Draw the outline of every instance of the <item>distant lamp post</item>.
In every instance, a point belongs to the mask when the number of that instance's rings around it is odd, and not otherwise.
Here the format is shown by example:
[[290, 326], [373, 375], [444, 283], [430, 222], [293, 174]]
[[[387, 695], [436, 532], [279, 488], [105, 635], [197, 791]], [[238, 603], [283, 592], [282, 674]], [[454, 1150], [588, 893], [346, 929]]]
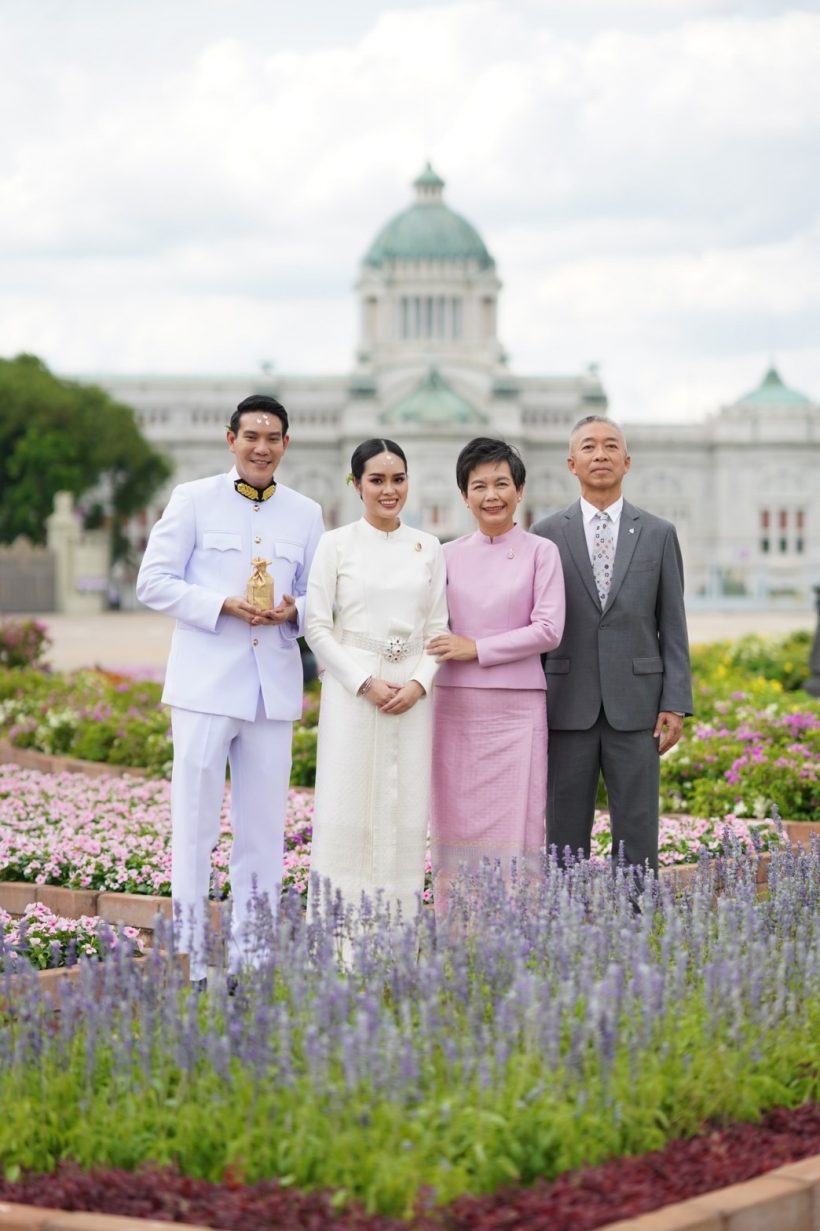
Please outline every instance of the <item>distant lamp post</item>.
[[820, 697], [820, 585], [814, 586], [816, 608], [818, 615], [818, 621], [809, 661], [811, 675], [805, 683], [804, 688], [811, 696]]

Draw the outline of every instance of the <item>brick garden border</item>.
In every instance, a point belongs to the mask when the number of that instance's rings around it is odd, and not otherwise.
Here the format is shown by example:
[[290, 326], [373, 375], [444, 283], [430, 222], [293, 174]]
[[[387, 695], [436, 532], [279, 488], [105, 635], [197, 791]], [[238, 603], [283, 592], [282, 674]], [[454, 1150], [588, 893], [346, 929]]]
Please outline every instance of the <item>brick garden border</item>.
[[0, 764], [16, 764], [21, 768], [56, 774], [64, 772], [81, 773], [91, 777], [127, 777], [145, 778], [151, 776], [151, 772], [144, 768], [114, 765], [107, 762], [95, 762], [43, 753], [37, 750], [17, 747], [5, 740], [0, 740]]
[[666, 1206], [641, 1216], [610, 1223], [598, 1231], [817, 1231], [820, 1226], [820, 1154], [797, 1163], [789, 1164], [749, 1181], [702, 1194], [687, 1201]]
[[[172, 898], [164, 896], [107, 891], [77, 890], [59, 886], [38, 884], [31, 882], [0, 882], [0, 907], [14, 915], [22, 915], [27, 905], [36, 902], [45, 904], [49, 909], [65, 917], [77, 918], [83, 915], [96, 915], [113, 925], [133, 926], [148, 934], [153, 931], [157, 914], [168, 920], [172, 914]], [[696, 879], [698, 864], [680, 864], [660, 867], [660, 877], [671, 882], [676, 891], [685, 892]], [[211, 927], [219, 933], [228, 901], [210, 901]], [[767, 882], [770, 856], [764, 853], [757, 858], [757, 881], [762, 888]], [[793, 835], [794, 822], [785, 826], [791, 841], [809, 844], [810, 834]], [[820, 823], [799, 823], [800, 829], [806, 828], [820, 836]]]
[[[170, 1224], [166, 1221], [136, 1219], [128, 1217], [84, 1212], [69, 1212], [32, 1206], [0, 1202], [0, 1231], [168, 1231]], [[188, 1224], [185, 1231], [209, 1231], [209, 1228]]]

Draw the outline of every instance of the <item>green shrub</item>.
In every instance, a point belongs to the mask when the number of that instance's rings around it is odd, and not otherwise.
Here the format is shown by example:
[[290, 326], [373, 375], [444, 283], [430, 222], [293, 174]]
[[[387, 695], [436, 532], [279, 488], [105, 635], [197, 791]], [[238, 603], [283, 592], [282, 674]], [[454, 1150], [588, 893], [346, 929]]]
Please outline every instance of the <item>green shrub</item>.
[[0, 618], [0, 666], [10, 668], [31, 667], [40, 664], [51, 643], [46, 626], [33, 619], [21, 620], [10, 618]]
[[318, 733], [316, 727], [306, 727], [295, 724], [293, 734], [292, 759], [291, 776], [290, 781], [292, 786], [313, 786], [315, 782]]
[[692, 657], [695, 692], [695, 717], [687, 721], [681, 743], [661, 760], [661, 802], [664, 810], [684, 812], [699, 816], [768, 816], [775, 806], [786, 819], [816, 819], [820, 812], [820, 785], [817, 768], [820, 758], [820, 702], [797, 688], [807, 677], [811, 635], [804, 631], [779, 638], [745, 637], [736, 641], [693, 647]]
[[[0, 673], [0, 735], [15, 746], [78, 759], [146, 769], [157, 776], [169, 776], [173, 757], [168, 708], [161, 703], [161, 685], [94, 670], [49, 674], [21, 667]], [[306, 693], [304, 722], [295, 726], [292, 784], [311, 787], [315, 780], [318, 697], [315, 691]]]
[[[749, 816], [769, 812], [775, 803], [784, 817], [814, 817], [820, 809], [817, 796], [815, 719], [820, 725], [820, 703], [797, 689], [809, 674], [810, 633], [800, 632], [780, 638], [748, 637], [692, 648], [696, 717], [686, 723], [680, 747], [663, 758], [661, 768], [662, 806], [668, 810], [712, 816], [734, 812]], [[161, 776], [169, 774], [172, 757], [167, 709], [160, 704], [161, 685], [98, 671], [51, 675], [20, 663], [0, 673], [0, 734], [17, 746], [146, 769]], [[315, 777], [320, 688], [316, 681], [306, 687], [301, 720], [294, 725], [292, 785], [313, 786]], [[759, 735], [747, 762], [742, 762], [749, 739], [737, 733], [746, 727]], [[601, 783], [598, 803], [606, 807], [606, 791]]]
[[691, 652], [693, 674], [697, 685], [705, 685], [710, 692], [736, 688], [766, 693], [766, 682], [773, 683], [775, 695], [782, 691], [791, 692], [801, 689], [810, 673], [808, 662], [813, 635], [805, 629], [780, 637], [767, 637], [748, 635], [733, 641], [725, 641], [693, 646]]

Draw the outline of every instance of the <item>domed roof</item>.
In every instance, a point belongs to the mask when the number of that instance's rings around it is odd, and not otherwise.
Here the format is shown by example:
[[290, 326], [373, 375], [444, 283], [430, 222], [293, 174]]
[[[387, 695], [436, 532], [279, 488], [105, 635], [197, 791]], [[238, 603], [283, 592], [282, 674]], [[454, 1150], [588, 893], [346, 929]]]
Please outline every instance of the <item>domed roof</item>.
[[481, 269], [494, 268], [494, 262], [478, 232], [468, 221], [445, 205], [442, 198], [444, 183], [428, 162], [424, 170], [413, 183], [416, 190], [416, 202], [388, 222], [377, 235], [364, 258], [364, 264], [378, 268], [389, 262], [398, 260], [413, 261], [426, 260], [463, 261], [474, 259]]
[[485, 417], [473, 406], [450, 388], [436, 368], [432, 367], [415, 391], [394, 407], [384, 412], [381, 417], [382, 422], [390, 424], [408, 423], [437, 424], [462, 423], [485, 423]]
[[765, 407], [810, 405], [812, 400], [800, 392], [786, 386], [775, 367], [771, 366], [766, 373], [760, 386], [740, 399], [737, 404], [743, 406], [756, 406]]

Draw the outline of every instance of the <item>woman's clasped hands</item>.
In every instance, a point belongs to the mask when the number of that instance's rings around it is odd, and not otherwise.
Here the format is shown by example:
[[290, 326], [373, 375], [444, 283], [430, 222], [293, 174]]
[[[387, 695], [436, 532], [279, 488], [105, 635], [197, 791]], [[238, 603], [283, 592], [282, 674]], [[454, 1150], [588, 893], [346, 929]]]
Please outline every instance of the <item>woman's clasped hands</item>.
[[371, 677], [361, 689], [360, 694], [384, 715], [400, 715], [410, 710], [426, 693], [420, 682], [412, 679], [401, 685], [376, 677]]

